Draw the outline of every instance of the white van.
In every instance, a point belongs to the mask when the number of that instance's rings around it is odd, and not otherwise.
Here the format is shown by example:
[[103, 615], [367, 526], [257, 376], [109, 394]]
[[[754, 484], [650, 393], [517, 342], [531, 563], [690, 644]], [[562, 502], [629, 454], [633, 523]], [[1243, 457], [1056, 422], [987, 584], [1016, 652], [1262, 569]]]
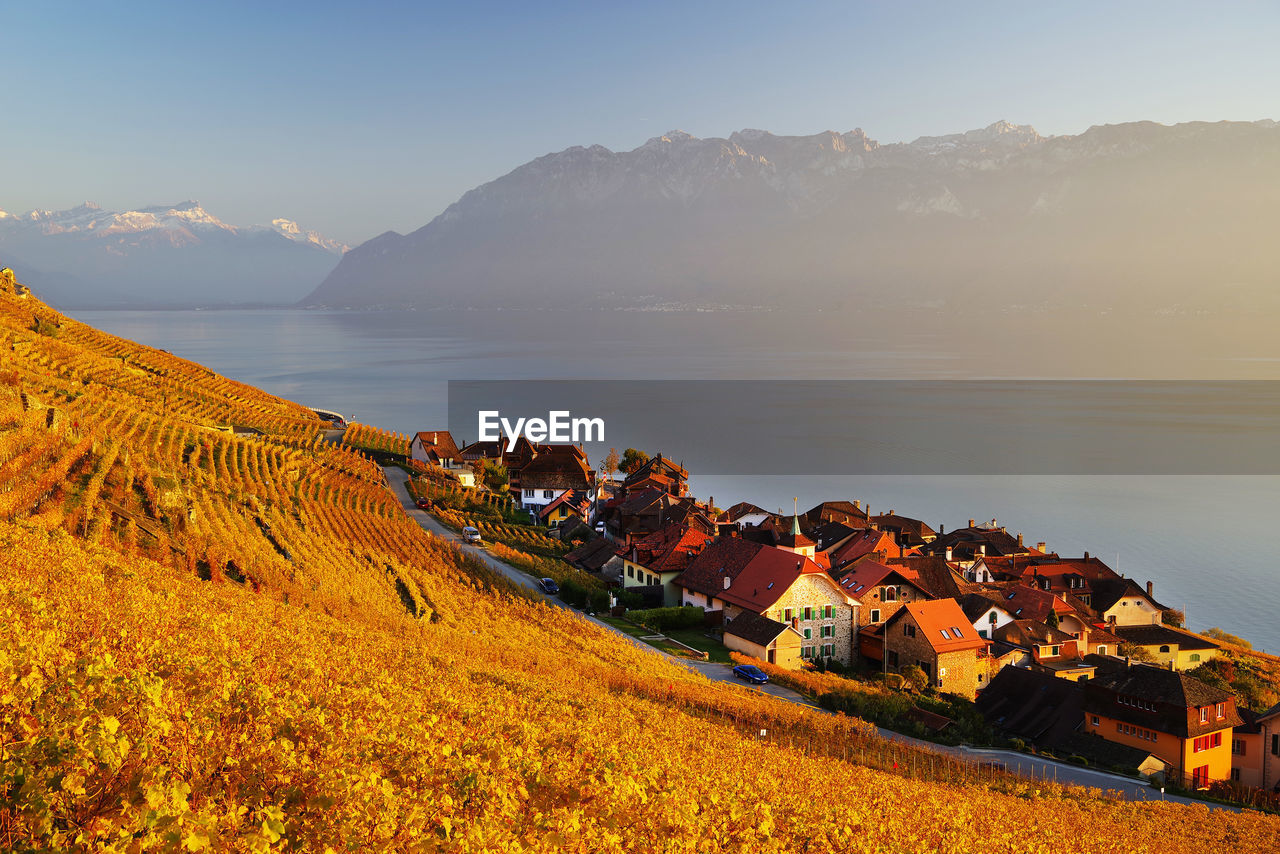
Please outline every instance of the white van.
[[462, 528], [462, 535], [465, 542], [475, 544], [479, 544], [483, 542], [481, 534], [479, 530], [472, 526], [466, 526]]

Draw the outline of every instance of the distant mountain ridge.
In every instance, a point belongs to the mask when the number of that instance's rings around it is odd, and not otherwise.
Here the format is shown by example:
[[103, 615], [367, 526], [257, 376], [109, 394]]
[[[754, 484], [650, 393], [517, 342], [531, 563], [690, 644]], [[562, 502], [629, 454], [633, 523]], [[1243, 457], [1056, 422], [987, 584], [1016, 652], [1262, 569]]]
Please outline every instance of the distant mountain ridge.
[[291, 303], [331, 270], [347, 247], [281, 218], [266, 226], [239, 227], [223, 222], [194, 201], [122, 211], [108, 211], [91, 202], [63, 211], [36, 210], [17, 215], [0, 210], [0, 262], [12, 267], [50, 301], [63, 306], [166, 305], [211, 305], [244, 302]]
[[596, 145], [547, 154], [467, 193], [424, 227], [405, 236], [391, 231], [353, 249], [304, 303], [334, 306], [645, 306], [922, 304], [943, 307], [985, 301], [1042, 307], [1200, 300], [1203, 287], [1228, 291], [1228, 301], [1246, 302], [1271, 281], [1280, 209], [1280, 129], [1270, 121], [1163, 125], [1147, 122], [1094, 127], [1079, 135], [1044, 137], [1029, 126], [1000, 121], [983, 129], [881, 145], [859, 129], [797, 137], [744, 129], [724, 138], [700, 139], [676, 130], [621, 153]]

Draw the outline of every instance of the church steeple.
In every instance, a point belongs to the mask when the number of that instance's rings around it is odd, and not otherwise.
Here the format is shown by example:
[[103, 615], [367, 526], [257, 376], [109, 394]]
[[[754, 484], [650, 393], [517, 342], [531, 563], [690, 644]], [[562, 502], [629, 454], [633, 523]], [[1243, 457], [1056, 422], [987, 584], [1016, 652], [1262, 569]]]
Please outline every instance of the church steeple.
[[795, 500], [795, 511], [790, 533], [778, 536], [778, 547], [806, 557], [813, 558], [816, 553], [816, 544], [808, 537], [802, 533], [799, 522], [798, 509], [798, 496]]

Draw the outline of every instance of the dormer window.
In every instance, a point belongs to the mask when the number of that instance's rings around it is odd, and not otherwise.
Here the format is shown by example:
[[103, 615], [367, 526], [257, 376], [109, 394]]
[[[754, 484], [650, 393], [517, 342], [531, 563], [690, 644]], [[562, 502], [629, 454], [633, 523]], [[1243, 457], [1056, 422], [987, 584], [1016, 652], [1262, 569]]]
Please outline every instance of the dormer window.
[[1200, 709], [1200, 720], [1202, 724], [1208, 722], [1209, 716], [1209, 707], [1205, 707]]
[[1218, 719], [1223, 719], [1225, 716], [1226, 703], [1218, 703], [1216, 707], [1216, 713]]

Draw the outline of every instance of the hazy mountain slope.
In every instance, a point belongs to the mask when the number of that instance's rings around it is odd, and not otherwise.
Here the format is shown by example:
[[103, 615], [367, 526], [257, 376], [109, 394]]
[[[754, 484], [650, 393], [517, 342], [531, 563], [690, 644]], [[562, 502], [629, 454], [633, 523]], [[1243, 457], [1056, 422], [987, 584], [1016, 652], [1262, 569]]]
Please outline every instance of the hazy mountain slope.
[[121, 212], [105, 211], [91, 203], [65, 211], [39, 211], [0, 217], [0, 261], [37, 286], [50, 302], [62, 306], [131, 305], [209, 305], [248, 302], [289, 303], [296, 300], [332, 269], [345, 247], [312, 232], [303, 232], [294, 221], [278, 219], [270, 226], [239, 227], [228, 225], [193, 202]]
[[1248, 294], [1268, 294], [1278, 251], [1266, 236], [1280, 226], [1280, 134], [1274, 122], [1162, 125], [1141, 123], [1093, 128], [1077, 136], [1042, 138], [1032, 129], [1001, 122], [983, 130], [881, 146], [859, 131], [784, 138], [756, 130], [705, 140], [674, 132], [628, 152], [576, 147], [540, 158], [468, 193], [426, 226], [408, 235], [388, 233], [351, 251], [305, 303], [335, 305], [529, 305], [566, 300], [605, 305], [663, 301], [778, 304], [782, 300], [816, 303], [996, 300], [1054, 305], [1195, 301], [1228, 283]]

